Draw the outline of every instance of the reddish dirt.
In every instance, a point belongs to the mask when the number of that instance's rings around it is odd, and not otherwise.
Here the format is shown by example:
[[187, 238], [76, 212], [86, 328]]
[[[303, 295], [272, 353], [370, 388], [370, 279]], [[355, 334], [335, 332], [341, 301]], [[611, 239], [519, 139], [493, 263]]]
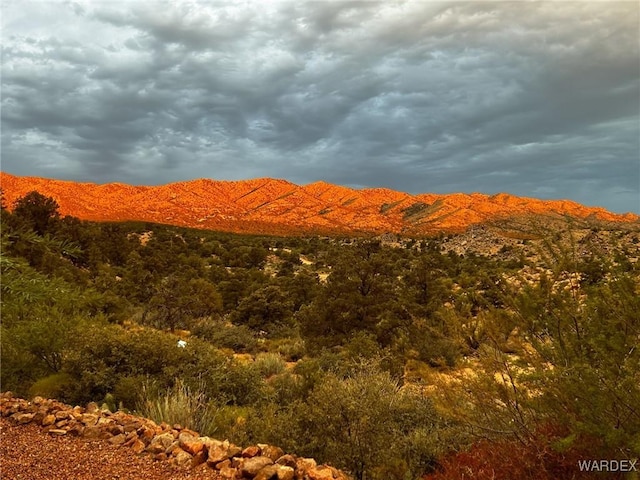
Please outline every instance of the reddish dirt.
[[0, 479], [5, 480], [186, 480], [222, 480], [220, 476], [205, 465], [190, 471], [183, 470], [162, 461], [155, 461], [145, 456], [138, 456], [127, 448], [114, 446], [104, 441], [91, 441], [76, 437], [54, 436], [43, 432], [41, 428], [33, 424], [23, 425], [13, 425], [4, 418], [0, 418]]

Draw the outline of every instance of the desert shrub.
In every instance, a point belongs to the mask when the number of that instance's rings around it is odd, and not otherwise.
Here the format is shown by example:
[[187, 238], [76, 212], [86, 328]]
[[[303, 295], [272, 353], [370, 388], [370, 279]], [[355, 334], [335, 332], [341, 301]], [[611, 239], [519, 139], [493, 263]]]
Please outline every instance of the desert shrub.
[[218, 347], [223, 348], [227, 348], [239, 353], [256, 353], [258, 349], [258, 340], [255, 333], [251, 329], [245, 325], [235, 325], [219, 320], [201, 320], [195, 324], [191, 331], [193, 335], [205, 340]]
[[65, 392], [67, 392], [73, 380], [71, 376], [66, 373], [62, 372], [53, 374], [38, 380], [29, 388], [29, 393], [30, 397], [39, 396], [46, 398], [55, 398], [65, 402], [66, 398]]
[[305, 351], [305, 341], [296, 335], [289, 338], [285, 338], [279, 339], [274, 342], [274, 348], [286, 361], [295, 362], [303, 358]]
[[177, 424], [196, 431], [203, 435], [212, 435], [217, 433], [217, 418], [219, 410], [217, 406], [209, 402], [203, 388], [192, 389], [177, 378], [173, 386], [162, 391], [152, 384], [148, 384], [144, 386], [141, 400], [136, 410], [143, 416], [151, 419], [158, 423], [165, 422], [171, 425]]
[[223, 370], [212, 376], [204, 376], [202, 377], [206, 382], [207, 389], [212, 392], [211, 397], [216, 399], [219, 403], [227, 405], [244, 406], [248, 406], [258, 404], [266, 398], [266, 392], [265, 383], [260, 373], [253, 364], [244, 364], [240, 362], [230, 360], [225, 363]]
[[[584, 480], [595, 478], [593, 472], [580, 472], [578, 461], [592, 458], [589, 448], [585, 442], [567, 449], [557, 447], [567, 432], [555, 428], [545, 427], [536, 432], [535, 441], [525, 444], [515, 439], [487, 440], [478, 441], [469, 448], [449, 454], [440, 459], [437, 471], [425, 477], [424, 480], [457, 480], [463, 478], [471, 478], [481, 480], [510, 480], [516, 478], [526, 480], [553, 480], [561, 478]], [[605, 478], [623, 478], [609, 472]], [[588, 441], [599, 443], [597, 439], [593, 438]]]
[[[358, 479], [394, 479], [414, 478], [434, 467], [437, 456], [448, 438], [446, 433], [448, 427], [436, 413], [430, 401], [415, 391], [402, 387], [373, 360], [352, 368], [347, 376], [331, 373], [325, 374], [308, 394], [283, 404], [274, 402], [259, 406], [247, 419], [245, 429], [247, 441], [274, 443], [303, 455], [344, 468]], [[302, 377], [283, 375], [283, 383], [303, 388]]]
[[145, 384], [148, 380], [148, 378], [142, 375], [136, 375], [132, 376], [124, 376], [119, 378], [115, 383], [112, 394], [114, 403], [122, 408], [133, 409], [138, 405], [145, 389]]
[[275, 353], [259, 353], [255, 359], [254, 366], [262, 377], [268, 377], [282, 373], [286, 367], [285, 362], [279, 354]]

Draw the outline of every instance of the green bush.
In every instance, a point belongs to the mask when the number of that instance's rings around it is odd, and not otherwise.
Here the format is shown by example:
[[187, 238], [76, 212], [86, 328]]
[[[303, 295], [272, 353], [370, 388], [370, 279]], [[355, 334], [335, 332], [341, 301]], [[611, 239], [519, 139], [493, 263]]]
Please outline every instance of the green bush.
[[282, 373], [286, 367], [285, 362], [279, 354], [275, 353], [259, 353], [255, 359], [254, 365], [262, 377], [266, 378], [275, 375]]
[[46, 398], [55, 398], [64, 401], [66, 396], [65, 393], [68, 392], [73, 380], [73, 378], [68, 374], [63, 372], [53, 374], [38, 380], [29, 388], [29, 393], [30, 397], [40, 396]]
[[178, 424], [182, 426], [196, 431], [203, 435], [213, 435], [217, 433], [218, 426], [217, 419], [219, 412], [219, 408], [208, 401], [203, 388], [192, 390], [180, 380], [177, 379], [172, 387], [158, 393], [153, 393], [158, 389], [152, 385], [146, 385], [143, 390], [142, 398], [137, 409], [138, 413], [159, 423], [164, 422], [170, 425]]

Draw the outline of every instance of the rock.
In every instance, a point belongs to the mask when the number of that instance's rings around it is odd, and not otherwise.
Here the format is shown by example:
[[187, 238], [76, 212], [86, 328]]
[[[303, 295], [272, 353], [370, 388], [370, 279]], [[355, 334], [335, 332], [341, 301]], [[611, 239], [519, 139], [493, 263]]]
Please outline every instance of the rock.
[[167, 432], [156, 436], [152, 439], [150, 445], [157, 445], [161, 446], [163, 451], [166, 450], [174, 443], [175, 439], [171, 433]]
[[87, 406], [85, 411], [88, 413], [95, 413], [99, 412], [99, 408], [96, 402], [90, 402]]
[[261, 470], [268, 465], [274, 464], [270, 458], [262, 456], [257, 456], [249, 458], [245, 458], [240, 468], [241, 474], [250, 478], [254, 478], [260, 470]]
[[59, 411], [55, 413], [55, 416], [56, 420], [65, 420], [69, 418], [70, 416], [69, 412], [67, 411]]
[[90, 413], [84, 413], [86, 414], [82, 414], [81, 421], [81, 422], [87, 426], [93, 426], [97, 424], [98, 420], [98, 415]]
[[32, 420], [34, 423], [41, 424], [46, 415], [47, 415], [46, 410], [47, 409], [43, 410], [42, 409], [40, 410], [34, 414], [34, 416]]
[[221, 470], [225, 468], [228, 468], [233, 467], [232, 463], [230, 459], [227, 459], [223, 461], [214, 466], [217, 470]]
[[240, 455], [243, 449], [233, 444], [230, 444], [228, 448], [229, 457], [231, 458]]
[[204, 449], [194, 454], [191, 463], [191, 467], [194, 468], [202, 464], [206, 463], [207, 457], [207, 453]]
[[110, 438], [110, 434], [104, 431], [100, 428], [96, 426], [86, 426], [83, 432], [83, 437], [89, 439], [105, 439]]
[[184, 450], [177, 448], [173, 453], [175, 463], [179, 466], [184, 467], [191, 466], [192, 462], [192, 456]]
[[277, 465], [277, 469], [276, 473], [277, 477], [278, 480], [293, 480], [294, 478], [294, 470], [293, 468], [289, 466]]
[[142, 453], [145, 449], [146, 447], [145, 443], [138, 439], [137, 439], [130, 447], [134, 453], [138, 454]]
[[312, 467], [306, 471], [309, 480], [333, 480], [334, 478], [333, 474], [332, 469], [326, 466], [321, 466], [319, 467]]
[[182, 448], [186, 451], [192, 455], [195, 455], [201, 452], [206, 452], [205, 447], [203, 443], [197, 440], [193, 440], [195, 441], [190, 441], [182, 443]]
[[55, 415], [51, 414], [47, 414], [43, 419], [41, 423], [42, 426], [46, 426], [53, 425], [55, 422]]
[[178, 439], [181, 445], [186, 442], [191, 442], [197, 439], [198, 437], [193, 435], [190, 433], [186, 431], [181, 431], [178, 436]]
[[247, 458], [255, 457], [261, 454], [261, 449], [257, 446], [250, 446], [242, 450], [242, 457]]
[[267, 445], [258, 445], [261, 449], [261, 455], [271, 458], [274, 462], [278, 459], [284, 455], [284, 451], [280, 448], [275, 446]]
[[11, 416], [12, 419], [14, 419], [16, 423], [21, 424], [25, 424], [30, 423], [33, 419], [35, 414], [31, 413], [16, 413]]
[[296, 468], [296, 459], [293, 455], [287, 454], [285, 454], [278, 458], [275, 462], [280, 465]]
[[318, 465], [315, 460], [310, 458], [298, 458], [296, 461], [295, 471], [295, 475], [296, 479], [301, 480], [308, 480], [308, 476], [307, 473], [310, 469], [314, 468]]
[[119, 434], [114, 436], [109, 439], [109, 443], [113, 444], [114, 445], [122, 445], [125, 441], [126, 438], [124, 434]]
[[123, 428], [125, 433], [134, 432], [132, 431], [137, 431], [143, 425], [138, 421], [131, 421], [123, 424]]
[[315, 460], [311, 458], [298, 458], [296, 461], [296, 469], [303, 470], [301, 471], [306, 471], [317, 466], [317, 464]]
[[132, 431], [133, 435], [132, 437], [131, 434], [126, 434], [125, 437], [125, 442], [121, 445], [124, 447], [131, 447], [138, 439], [137, 435], [133, 432]]
[[136, 432], [141, 440], [148, 444], [154, 438], [155, 434], [154, 429], [150, 427], [146, 426], [141, 426]]
[[279, 466], [272, 464], [264, 467], [258, 472], [254, 478], [254, 480], [271, 480], [277, 477], [277, 471]]
[[239, 473], [237, 469], [232, 467], [225, 467], [219, 470], [219, 472], [220, 476], [225, 479], [230, 480], [235, 480], [239, 478], [240, 478]]
[[165, 448], [159, 443], [157, 442], [155, 443], [151, 442], [144, 450], [152, 455], [157, 455], [161, 453], [165, 454]]
[[68, 434], [75, 436], [82, 436], [84, 431], [84, 427], [81, 424], [75, 423], [68, 429]]
[[55, 435], [60, 435], [60, 436], [68, 434], [67, 433], [67, 431], [63, 429], [51, 429], [47, 432], [50, 434]]
[[200, 438], [200, 437], [199, 433], [192, 430], [188, 428], [184, 428], [181, 430], [181, 434], [186, 434], [191, 436], [195, 438]]
[[124, 428], [120, 425], [116, 423], [112, 423], [114, 424], [110, 424], [105, 428], [107, 432], [108, 432], [112, 435], [116, 436], [124, 433]]
[[207, 462], [210, 466], [214, 466], [221, 462], [228, 459], [229, 457], [228, 453], [228, 449], [222, 446], [211, 446], [208, 451], [208, 455]]

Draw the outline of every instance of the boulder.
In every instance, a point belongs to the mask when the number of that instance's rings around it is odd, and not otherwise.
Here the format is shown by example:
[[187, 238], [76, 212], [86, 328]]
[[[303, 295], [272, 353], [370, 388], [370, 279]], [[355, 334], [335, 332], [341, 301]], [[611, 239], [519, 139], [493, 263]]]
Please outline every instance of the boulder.
[[296, 458], [295, 475], [296, 480], [308, 480], [308, 476], [307, 473], [310, 469], [314, 468], [318, 465], [315, 460], [311, 458]]
[[228, 466], [229, 467], [224, 467], [219, 470], [219, 473], [222, 478], [226, 480], [235, 480], [240, 478], [240, 476], [239, 471], [235, 468]]
[[195, 455], [205, 450], [205, 446], [203, 442], [199, 441], [197, 438], [191, 437], [194, 440], [182, 441], [180, 442], [180, 446], [186, 451], [192, 455]]
[[253, 445], [255, 446], [250, 446], [244, 449], [241, 454], [243, 458], [250, 458], [255, 457], [261, 454], [261, 450], [260, 447]]
[[157, 454], [166, 452], [169, 447], [173, 444], [174, 440], [173, 435], [169, 432], [167, 432], [156, 436], [152, 438], [146, 450], [147, 451], [152, 454]]
[[318, 467], [312, 467], [306, 471], [309, 480], [333, 480], [334, 478], [333, 472], [331, 468], [326, 466], [320, 466]]
[[16, 413], [11, 416], [11, 417], [16, 423], [21, 424], [25, 424], [30, 423], [33, 419], [35, 414], [31, 413]]
[[277, 471], [279, 466], [275, 465], [276, 464], [272, 464], [264, 467], [260, 470], [258, 472], [255, 476], [253, 480], [271, 480], [277, 478]]
[[109, 441], [112, 445], [121, 445], [125, 443], [126, 438], [124, 434], [119, 434], [110, 438]]
[[175, 464], [181, 467], [190, 467], [192, 463], [192, 456], [184, 450], [178, 448], [172, 452], [172, 456], [173, 454]]
[[81, 424], [77, 423], [72, 424], [68, 430], [68, 434], [75, 436], [79, 436], [83, 435], [85, 427]]
[[241, 474], [251, 479], [255, 477], [258, 473], [261, 470], [268, 465], [274, 464], [270, 458], [262, 456], [256, 456], [249, 458], [245, 458], [242, 462], [240, 469]]
[[145, 449], [146, 447], [145, 443], [138, 439], [137, 439], [130, 447], [134, 453], [138, 454], [142, 453]]
[[261, 449], [261, 455], [271, 458], [274, 462], [278, 459], [284, 455], [284, 451], [280, 448], [275, 446], [267, 445], [258, 445]]
[[294, 468], [296, 467], [296, 459], [293, 455], [287, 454], [285, 454], [278, 458], [276, 461], [277, 464]]
[[214, 466], [228, 459], [229, 458], [228, 449], [222, 446], [210, 446], [208, 451], [207, 464], [211, 466]]
[[289, 466], [280, 465], [276, 465], [277, 467], [276, 475], [278, 480], [294, 480], [294, 468], [293, 468]]
[[202, 464], [206, 463], [207, 457], [207, 453], [204, 449], [194, 454], [191, 463], [191, 467], [194, 468]]
[[43, 419], [41, 423], [42, 426], [46, 426], [53, 425], [55, 422], [55, 415], [51, 414], [47, 414]]

